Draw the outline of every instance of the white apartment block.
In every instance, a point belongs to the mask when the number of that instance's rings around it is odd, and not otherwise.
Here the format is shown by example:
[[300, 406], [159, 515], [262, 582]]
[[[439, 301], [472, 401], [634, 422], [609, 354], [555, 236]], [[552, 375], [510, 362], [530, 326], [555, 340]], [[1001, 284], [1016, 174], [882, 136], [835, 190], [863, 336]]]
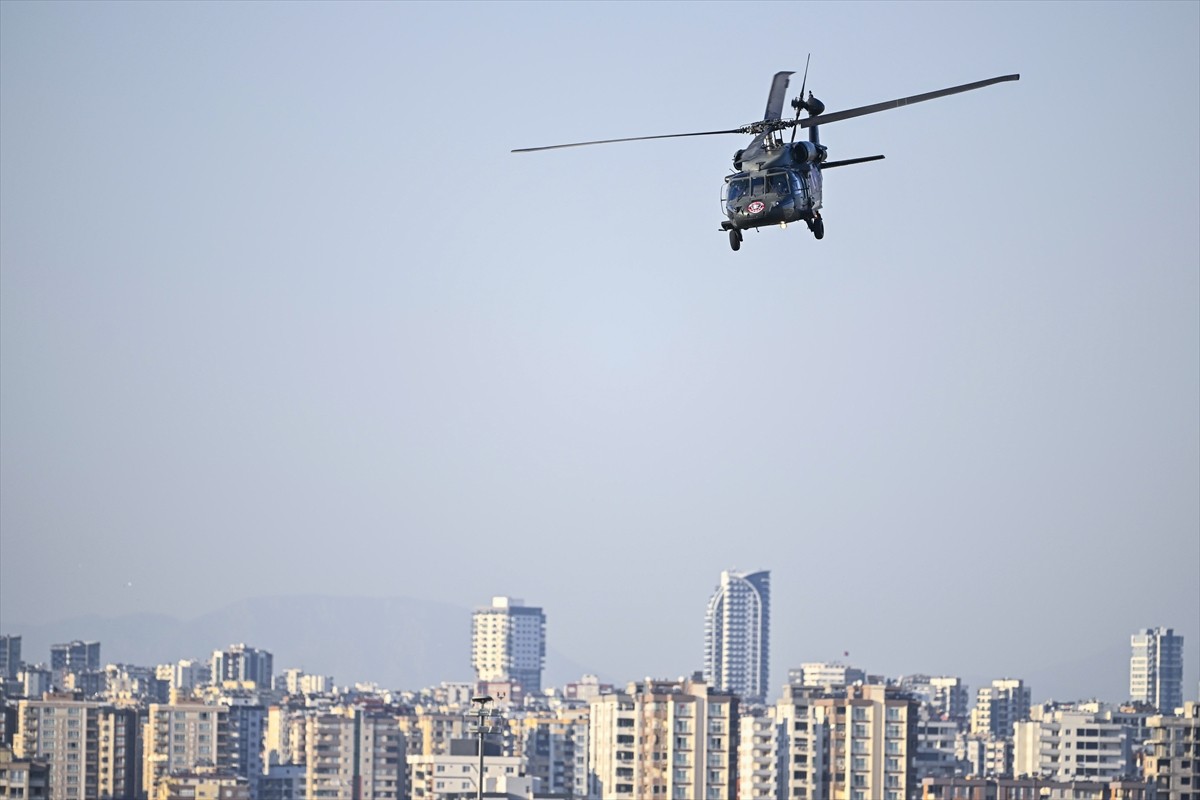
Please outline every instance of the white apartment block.
[[1039, 706], [1032, 709], [1031, 719], [1014, 723], [1013, 748], [1013, 772], [1016, 777], [1047, 777], [1058, 781], [1087, 780], [1113, 780], [1131, 773], [1132, 751], [1124, 726], [1099, 714], [1072, 708], [1058, 708]]
[[545, 654], [545, 616], [541, 608], [525, 606], [520, 598], [498, 596], [493, 598], [491, 607], [477, 608], [472, 617], [472, 664], [479, 682], [513, 681], [521, 684], [527, 693], [540, 693]]
[[805, 687], [831, 689], [866, 682], [867, 677], [864, 670], [836, 662], [805, 662], [800, 667], [789, 670], [789, 683]]
[[1130, 684], [1130, 697], [1132, 701], [1149, 704], [1164, 714], [1170, 714], [1182, 705], [1183, 637], [1174, 633], [1172, 628], [1141, 629], [1131, 637]]
[[714, 690], [701, 680], [687, 679], [680, 681], [650, 681], [631, 683], [625, 692], [604, 694], [590, 701], [589, 768], [593, 780], [587, 796], [593, 800], [734, 800], [736, 789], [735, 776], [737, 752], [736, 726], [739, 703], [733, 694]]
[[[453, 753], [415, 757], [410, 764], [412, 777], [411, 800], [473, 800], [478, 794], [479, 761], [477, 740], [463, 740], [454, 744]], [[522, 774], [520, 757], [491, 755], [485, 745], [484, 758], [483, 791], [489, 795], [529, 797], [534, 789], [534, 780]]]
[[960, 732], [957, 723], [950, 719], [943, 719], [935, 706], [921, 705], [917, 727], [917, 751], [915, 761], [915, 769], [918, 783], [927, 777], [953, 776], [960, 767], [957, 755], [957, 743]]
[[334, 682], [332, 676], [308, 674], [297, 668], [287, 669], [283, 674], [282, 687], [289, 695], [315, 695], [332, 693], [334, 689]]

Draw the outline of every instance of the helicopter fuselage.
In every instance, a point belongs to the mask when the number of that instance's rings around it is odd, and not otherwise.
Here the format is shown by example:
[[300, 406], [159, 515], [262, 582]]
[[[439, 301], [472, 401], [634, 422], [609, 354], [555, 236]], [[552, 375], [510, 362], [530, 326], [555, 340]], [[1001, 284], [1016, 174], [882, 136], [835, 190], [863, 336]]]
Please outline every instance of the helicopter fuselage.
[[722, 195], [723, 206], [727, 219], [720, 226], [726, 230], [741, 230], [800, 221], [809, 222], [820, 217], [819, 211], [822, 204], [822, 178], [819, 165], [825, 156], [825, 148], [812, 142], [786, 142], [756, 139], [752, 146], [735, 154], [734, 166], [738, 171], [726, 177]]

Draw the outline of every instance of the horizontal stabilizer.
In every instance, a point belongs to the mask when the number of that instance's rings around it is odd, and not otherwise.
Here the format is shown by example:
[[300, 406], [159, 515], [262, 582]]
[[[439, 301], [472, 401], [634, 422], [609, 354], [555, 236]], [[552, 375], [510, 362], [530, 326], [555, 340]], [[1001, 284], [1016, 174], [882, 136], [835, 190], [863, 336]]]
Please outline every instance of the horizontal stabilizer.
[[845, 160], [820, 163], [818, 167], [822, 170], [837, 167], [856, 164], [884, 159], [885, 155], [874, 155], [876, 156], [863, 157]]

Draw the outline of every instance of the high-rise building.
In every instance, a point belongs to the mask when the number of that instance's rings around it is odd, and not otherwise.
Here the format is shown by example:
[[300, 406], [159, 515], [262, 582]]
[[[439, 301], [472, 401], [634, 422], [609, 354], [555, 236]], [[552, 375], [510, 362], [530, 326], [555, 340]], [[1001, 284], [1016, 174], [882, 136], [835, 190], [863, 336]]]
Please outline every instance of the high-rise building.
[[194, 699], [185, 699], [175, 696], [169, 704], [149, 704], [143, 747], [144, 760], [143, 786], [146, 797], [156, 797], [159, 787], [171, 774], [193, 771], [199, 767], [222, 767], [229, 763], [230, 735], [226, 707], [213, 706]]
[[137, 711], [131, 708], [117, 708], [98, 702], [86, 701], [69, 694], [48, 694], [42, 699], [23, 699], [18, 706], [18, 732], [14, 742], [14, 752], [19, 758], [44, 760], [50, 766], [50, 796], [58, 800], [67, 800], [100, 797], [134, 797], [137, 793]]
[[817, 700], [826, 696], [825, 690], [803, 686], [799, 683], [790, 683], [783, 688], [783, 694], [774, 706], [774, 715], [779, 731], [778, 753], [776, 761], [776, 789], [774, 796], [778, 798], [801, 798], [815, 800], [828, 796], [828, 786], [832, 771], [829, 748], [830, 723], [826, 709], [818, 708]]
[[732, 800], [736, 794], [739, 703], [734, 694], [713, 689], [699, 679], [677, 681], [647, 681], [630, 684], [626, 692], [603, 694], [590, 701], [589, 738], [589, 769], [592, 783], [588, 796], [597, 800]]
[[794, 685], [785, 686], [783, 697], [776, 703], [774, 711], [781, 737], [777, 771], [777, 798], [856, 800], [905, 800], [915, 794], [919, 703], [913, 696], [884, 685], [858, 684], [842, 688], [824, 689]]
[[273, 686], [273, 657], [270, 652], [250, 647], [244, 644], [236, 644], [225, 650], [214, 651], [211, 661], [211, 682], [218, 685], [227, 681], [252, 682], [261, 689], [268, 690]]
[[1028, 719], [1031, 705], [1031, 690], [1019, 679], [1006, 679], [993, 680], [989, 687], [980, 688], [977, 693], [975, 706], [970, 715], [970, 729], [973, 734], [990, 734], [997, 737], [1008, 738], [1012, 736], [1014, 723]]
[[19, 672], [21, 672], [23, 665], [21, 654], [21, 635], [0, 635], [0, 682], [7, 680], [16, 680]]
[[362, 797], [378, 800], [397, 800], [407, 796], [405, 743], [394, 712], [354, 707], [336, 709], [306, 717], [305, 746], [306, 780], [304, 796], [308, 798], [327, 798], [331, 800], [357, 800]]
[[512, 681], [518, 683], [529, 693], [540, 693], [545, 653], [545, 616], [541, 608], [526, 606], [520, 598], [498, 596], [493, 598], [491, 607], [477, 608], [472, 617], [472, 664], [479, 682]]
[[1169, 714], [1182, 705], [1183, 636], [1174, 634], [1172, 628], [1141, 629], [1131, 637], [1132, 653], [1130, 663], [1130, 696], [1133, 701], [1152, 705], [1164, 714]]
[[718, 585], [708, 604], [705, 627], [705, 678], [714, 688], [735, 693], [747, 703], [764, 703], [768, 687], [770, 602], [770, 574], [766, 570], [750, 573], [723, 571]]

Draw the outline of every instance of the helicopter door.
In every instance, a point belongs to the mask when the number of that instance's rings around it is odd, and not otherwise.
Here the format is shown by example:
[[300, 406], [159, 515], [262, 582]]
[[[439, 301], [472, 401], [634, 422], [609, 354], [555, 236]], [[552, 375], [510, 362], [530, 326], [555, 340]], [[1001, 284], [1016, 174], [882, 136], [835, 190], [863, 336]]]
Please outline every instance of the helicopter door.
[[811, 205], [812, 209], [817, 210], [822, 207], [822, 177], [819, 169], [815, 165], [811, 165], [806, 175], [806, 181], [808, 185]]
[[798, 172], [790, 172], [790, 180], [795, 201], [795, 207], [799, 210], [807, 210], [811, 207], [810, 204], [811, 200], [806, 182]]

